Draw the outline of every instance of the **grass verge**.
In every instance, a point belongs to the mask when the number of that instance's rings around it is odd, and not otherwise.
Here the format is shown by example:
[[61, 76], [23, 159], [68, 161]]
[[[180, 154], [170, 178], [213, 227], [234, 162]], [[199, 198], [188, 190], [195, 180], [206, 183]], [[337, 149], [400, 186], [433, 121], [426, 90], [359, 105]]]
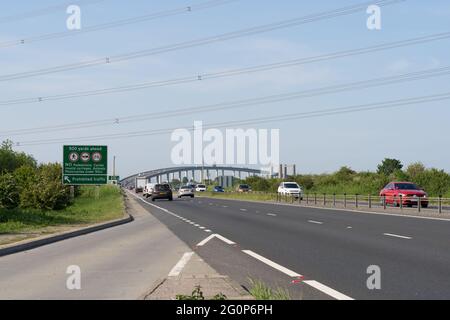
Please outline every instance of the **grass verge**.
[[[5, 236], [17, 234], [24, 234], [49, 233], [57, 231], [58, 227], [71, 227], [88, 225], [116, 219], [123, 217], [124, 211], [124, 203], [120, 188], [112, 186], [103, 186], [99, 188], [98, 199], [96, 195], [95, 187], [83, 187], [79, 196], [75, 198], [74, 203], [70, 206], [62, 210], [56, 211], [47, 211], [31, 209], [16, 209], [12, 210], [0, 209], [0, 236]], [[0, 245], [2, 243], [0, 238]]]
[[257, 300], [291, 300], [291, 298], [288, 291], [284, 289], [280, 288], [273, 289], [268, 286], [262, 282], [257, 280], [249, 279], [249, 281], [252, 287], [249, 291], [252, 296]]

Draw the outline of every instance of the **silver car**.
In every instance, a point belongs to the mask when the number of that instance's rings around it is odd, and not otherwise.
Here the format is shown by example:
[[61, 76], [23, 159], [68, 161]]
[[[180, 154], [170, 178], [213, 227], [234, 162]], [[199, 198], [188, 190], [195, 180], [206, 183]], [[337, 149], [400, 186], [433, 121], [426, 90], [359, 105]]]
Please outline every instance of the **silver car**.
[[194, 189], [192, 187], [188, 186], [182, 186], [178, 191], [178, 198], [187, 197], [195, 198], [194, 197]]

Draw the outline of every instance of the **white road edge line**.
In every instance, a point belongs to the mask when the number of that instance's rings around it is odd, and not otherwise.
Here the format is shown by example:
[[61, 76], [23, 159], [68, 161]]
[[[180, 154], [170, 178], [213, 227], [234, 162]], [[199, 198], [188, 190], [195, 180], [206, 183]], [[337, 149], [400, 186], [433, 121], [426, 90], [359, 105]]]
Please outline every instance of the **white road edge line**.
[[413, 238], [411, 237], [399, 235], [388, 233], [383, 233], [383, 235], [391, 237], [399, 238], [404, 239], [410, 240]]
[[354, 299], [339, 292], [317, 281], [313, 280], [307, 280], [302, 282], [330, 296], [338, 300], [354, 300]]
[[174, 266], [170, 272], [169, 271], [168, 277], [174, 277], [178, 276], [191, 258], [194, 253], [195, 252], [189, 252], [185, 253], [175, 266]]
[[291, 277], [300, 277], [303, 276], [299, 274], [276, 263], [254, 252], [250, 250], [243, 250], [241, 251], [264, 263], [277, 270]]

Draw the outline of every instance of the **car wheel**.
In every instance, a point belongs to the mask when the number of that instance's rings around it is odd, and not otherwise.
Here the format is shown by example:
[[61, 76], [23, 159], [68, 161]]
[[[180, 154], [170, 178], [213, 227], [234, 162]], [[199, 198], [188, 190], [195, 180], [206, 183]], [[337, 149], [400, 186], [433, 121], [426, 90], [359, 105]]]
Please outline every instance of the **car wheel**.
[[167, 199], [170, 201], [173, 201], [173, 198], [171, 197]]
[[153, 203], [155, 200], [155, 198], [152, 197], [151, 200]]
[[422, 204], [421, 207], [424, 208], [428, 208], [428, 203], [424, 204]]

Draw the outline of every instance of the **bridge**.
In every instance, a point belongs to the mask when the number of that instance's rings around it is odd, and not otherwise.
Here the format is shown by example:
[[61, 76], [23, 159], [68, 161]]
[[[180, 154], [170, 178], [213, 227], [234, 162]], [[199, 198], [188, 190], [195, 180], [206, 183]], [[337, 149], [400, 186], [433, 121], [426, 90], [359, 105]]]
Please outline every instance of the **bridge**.
[[200, 181], [213, 179], [222, 176], [232, 176], [241, 179], [243, 179], [249, 176], [262, 175], [268, 176], [272, 173], [266, 172], [260, 169], [226, 166], [212, 166], [186, 166], [166, 168], [157, 169], [144, 172], [127, 177], [121, 180], [121, 184], [125, 186], [131, 185], [135, 185], [136, 178], [145, 178], [149, 182], [155, 182], [159, 183], [164, 182], [169, 182], [177, 179], [181, 181], [185, 178], [189, 181]]

